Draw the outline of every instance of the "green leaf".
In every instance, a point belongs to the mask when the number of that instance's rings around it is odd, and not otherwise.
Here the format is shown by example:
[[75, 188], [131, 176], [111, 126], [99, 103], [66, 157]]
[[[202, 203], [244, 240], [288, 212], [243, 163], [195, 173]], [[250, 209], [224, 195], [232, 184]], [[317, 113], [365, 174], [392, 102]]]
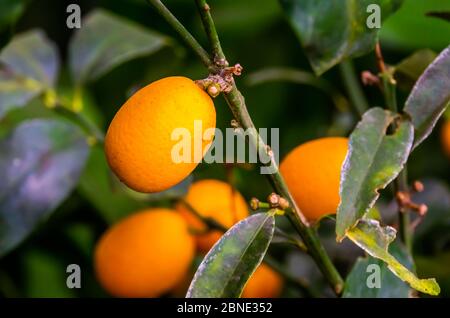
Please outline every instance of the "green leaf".
[[436, 59], [437, 55], [434, 51], [427, 49], [423, 49], [418, 51], [417, 51], [403, 60], [398, 64], [394, 68], [394, 74], [397, 81], [398, 85], [410, 91], [413, 87], [415, 83], [423, 73], [430, 64]]
[[290, 82], [302, 85], [308, 85], [317, 88], [330, 97], [338, 110], [343, 111], [347, 111], [350, 107], [347, 99], [339, 90], [326, 80], [318, 77], [314, 74], [305, 71], [291, 68], [272, 67], [274, 68], [267, 68], [251, 73], [246, 76], [248, 86], [258, 85], [270, 82], [276, 82], [281, 81], [286, 82]]
[[34, 97], [41, 93], [45, 89], [52, 88], [55, 84], [59, 68], [59, 59], [56, 47], [45, 35], [41, 30], [32, 30], [14, 37], [12, 41], [0, 52], [0, 118], [4, 116], [8, 110], [25, 105]]
[[31, 233], [39, 223], [46, 219], [49, 215], [70, 193], [76, 184], [88, 154], [89, 149], [82, 131], [78, 127], [64, 121], [37, 119], [21, 123], [8, 137], [0, 141], [0, 193], [0, 257], [17, 245]]
[[[408, 298], [411, 294], [411, 290], [408, 284], [400, 280], [390, 271], [385, 263], [378, 259], [369, 256], [358, 259], [346, 279], [345, 285], [342, 297], [347, 298]], [[389, 247], [389, 252], [410, 270], [413, 270], [413, 262], [411, 257], [401, 245], [393, 243]], [[369, 288], [368, 282], [371, 283], [370, 274], [380, 274], [380, 283], [379, 288]], [[369, 265], [380, 269], [378, 273], [373, 272]]]
[[[365, 113], [350, 137], [349, 144], [349, 151], [342, 167], [340, 193], [341, 201], [337, 213], [336, 235], [338, 240], [342, 240], [350, 228], [354, 226], [375, 203], [379, 195], [379, 190], [383, 189], [399, 174], [407, 160], [410, 152], [414, 137], [412, 124], [398, 115], [380, 108], [373, 108]], [[389, 129], [395, 122], [399, 127], [391, 134], [387, 133]]]
[[438, 18], [448, 22], [450, 22], [450, 11], [430, 11], [432, 12], [427, 12], [426, 16]]
[[60, 255], [37, 249], [30, 250], [25, 251], [22, 264], [24, 278], [24, 282], [26, 293], [25, 297], [36, 298], [66, 298], [77, 297], [76, 289], [69, 289], [66, 284], [68, 274], [66, 272], [66, 268], [68, 264], [64, 264]]
[[444, 113], [446, 108], [450, 102], [450, 46], [445, 49], [425, 71], [416, 84], [407, 100], [404, 111], [411, 117], [415, 130], [415, 140], [414, 147], [416, 147], [425, 139], [429, 136], [440, 117]]
[[407, 283], [413, 288], [423, 293], [434, 295], [438, 295], [440, 292], [440, 288], [435, 279], [419, 279], [409, 270], [403, 265], [392, 255], [388, 252], [389, 244], [395, 239], [396, 231], [394, 228], [388, 226], [382, 227], [379, 222], [374, 220], [363, 219], [358, 222], [357, 226], [347, 232], [347, 237], [366, 252], [373, 257], [384, 261], [387, 265], [389, 270], [399, 278]]
[[443, 20], [428, 16], [427, 13], [431, 11], [450, 11], [450, 1], [436, 0], [407, 0], [398, 12], [394, 16], [384, 23], [383, 27], [380, 33], [380, 40], [383, 45], [388, 47], [395, 51], [412, 51], [425, 48], [429, 48], [436, 51], [440, 51], [449, 45], [450, 31], [450, 24]]
[[381, 21], [385, 20], [401, 6], [404, 0], [342, 0], [338, 1], [320, 0], [280, 0], [288, 19], [299, 38], [305, 50], [311, 64], [316, 74], [320, 75], [345, 59], [360, 56], [368, 53], [373, 50], [377, 40], [379, 29], [375, 28], [371, 29], [367, 27], [367, 20], [372, 13], [367, 11], [368, 6], [374, 4], [379, 6], [381, 10]]
[[14, 23], [22, 14], [25, 8], [28, 1], [18, 0], [0, 0], [0, 31], [4, 30], [8, 26]]
[[86, 16], [83, 21], [83, 27], [76, 32], [69, 45], [69, 62], [72, 75], [74, 79], [77, 83], [81, 83], [96, 79], [108, 72], [115, 67], [129, 60], [154, 53], [170, 43], [170, 39], [110, 13], [103, 10], [97, 9]]
[[238, 223], [225, 233], [205, 257], [198, 269], [190, 286], [186, 298], [235, 298], [240, 296], [247, 281], [262, 261], [273, 236], [275, 225], [275, 220], [273, 215], [269, 213], [259, 213], [253, 215]]
[[80, 194], [90, 201], [99, 212], [105, 221], [112, 224], [131, 213], [144, 208], [146, 206], [145, 202], [141, 202], [132, 198], [128, 195], [120, 187], [114, 187], [114, 177], [110, 172], [103, 149], [97, 147], [93, 147], [85, 168], [80, 180], [78, 187]]

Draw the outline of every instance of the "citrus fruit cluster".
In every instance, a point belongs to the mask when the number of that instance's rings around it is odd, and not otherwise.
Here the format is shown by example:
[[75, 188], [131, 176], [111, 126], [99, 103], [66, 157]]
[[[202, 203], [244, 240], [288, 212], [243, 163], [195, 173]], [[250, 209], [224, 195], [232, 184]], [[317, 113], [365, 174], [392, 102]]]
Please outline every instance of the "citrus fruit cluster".
[[[96, 247], [94, 260], [96, 273], [101, 284], [110, 294], [120, 297], [157, 297], [187, 288], [186, 283], [192, 276], [192, 263], [197, 252], [204, 255], [219, 239], [223, 233], [219, 231], [210, 231], [198, 216], [213, 219], [225, 228], [229, 228], [249, 215], [247, 203], [241, 194], [229, 184], [218, 180], [207, 179], [194, 182], [183, 199], [173, 209], [153, 208], [134, 213], [110, 228], [100, 239]], [[168, 77], [155, 82], [139, 90], [122, 106], [110, 124], [105, 141], [105, 150], [108, 163], [119, 179], [129, 187], [140, 192], [156, 192], [165, 190], [177, 184], [189, 175], [199, 163], [192, 158], [191, 162], [175, 163], [172, 157], [173, 141], [172, 132], [179, 127], [191, 132], [191, 144], [195, 143], [194, 121], [202, 120], [202, 129], [214, 128], [216, 123], [214, 104], [209, 96], [190, 79], [182, 77]], [[335, 213], [340, 200], [339, 195], [340, 171], [348, 150], [348, 138], [333, 137], [319, 139], [305, 143], [292, 150], [281, 163], [280, 170], [299, 208], [309, 220], [316, 221], [329, 214]], [[242, 293], [243, 297], [278, 297], [283, 287], [283, 281], [279, 274], [263, 263], [253, 274]], [[207, 150], [211, 141], [202, 140], [202, 155]], [[192, 208], [198, 215], [192, 214]], [[446, 134], [450, 135], [449, 127]]]
[[[188, 285], [184, 282], [193, 275], [190, 273], [196, 250], [202, 254], [208, 251], [223, 234], [215, 231], [204, 233], [206, 229], [187, 209], [185, 205], [179, 203], [175, 210], [156, 208], [136, 212], [118, 223], [111, 228], [100, 238], [95, 251], [94, 264], [98, 279], [102, 285], [111, 295], [119, 297], [158, 297], [172, 292], [181, 286], [186, 293]], [[242, 195], [228, 184], [218, 180], [202, 180], [192, 184], [184, 200], [203, 216], [212, 218], [225, 227], [230, 227], [234, 224], [248, 215], [248, 207]], [[252, 276], [243, 292], [243, 297], [277, 297], [281, 292], [283, 282], [281, 276], [265, 265], [261, 265]], [[199, 234], [191, 234], [190, 229]]]

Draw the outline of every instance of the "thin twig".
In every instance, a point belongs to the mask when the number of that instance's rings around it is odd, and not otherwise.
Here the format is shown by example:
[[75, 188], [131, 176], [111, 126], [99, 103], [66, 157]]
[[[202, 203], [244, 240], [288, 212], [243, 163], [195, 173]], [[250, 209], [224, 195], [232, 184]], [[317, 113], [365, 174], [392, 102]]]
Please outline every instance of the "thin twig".
[[[343, 281], [327, 254], [313, 229], [308, 226], [308, 222], [296, 204], [279, 170], [276, 162], [274, 156], [270, 154], [268, 150], [268, 154], [271, 159], [269, 164], [275, 168], [275, 173], [267, 175], [275, 190], [279, 194], [289, 201], [291, 208], [287, 210], [287, 216], [304, 241], [311, 255], [315, 260], [332, 287], [337, 294], [341, 293], [343, 286]], [[246, 106], [244, 97], [237, 88], [235, 82], [231, 91], [224, 96], [235, 118], [243, 129], [257, 130], [251, 119]], [[211, 43], [211, 47], [215, 47], [221, 49], [220, 41], [215, 28], [210, 9], [206, 10], [199, 10], [200, 15], [207, 15], [207, 17], [202, 19], [206, 31], [216, 33], [208, 37], [211, 41], [216, 41], [220, 43]], [[258, 134], [250, 134], [250, 145], [258, 149], [270, 149]], [[221, 52], [215, 52], [221, 54], [226, 61], [225, 55]], [[207, 5], [205, 0], [201, 3]]]
[[[316, 262], [327, 280], [336, 293], [340, 294], [343, 288], [343, 281], [340, 275], [330, 259], [323, 246], [319, 241], [317, 233], [312, 229], [296, 204], [285, 183], [283, 178], [278, 170], [274, 157], [270, 155], [271, 159], [270, 164], [275, 167], [276, 173], [267, 175], [277, 193], [281, 195], [289, 201], [291, 207], [286, 214], [296, 230], [302, 238], [306, 245], [310, 254]], [[244, 98], [233, 82], [232, 90], [224, 96], [235, 118], [242, 128], [257, 131], [248, 113]], [[157, 0], [148, 0], [163, 16], [174, 28], [180, 35], [184, 39], [189, 39], [189, 46], [194, 49], [200, 46], [184, 27], [180, 27], [179, 22], [161, 2]], [[252, 147], [264, 147], [264, 149], [269, 149], [262, 139], [258, 134], [251, 134], [250, 143]], [[214, 33], [208, 39], [220, 42], [215, 27], [207, 25], [205, 28]], [[214, 24], [212, 18], [202, 18], [203, 23]], [[210, 15], [210, 10], [200, 10], [200, 15]], [[211, 43], [211, 47], [222, 48], [216, 43]], [[210, 62], [204, 64], [210, 67]]]
[[50, 108], [57, 113], [63, 116], [80, 126], [86, 133], [90, 135], [90, 137], [94, 138], [96, 143], [102, 144], [104, 141], [104, 133], [95, 125], [91, 122], [83, 115], [68, 108], [64, 106], [60, 103], [57, 103]]
[[386, 74], [386, 67], [383, 56], [380, 44], [378, 41], [375, 47], [375, 52], [377, 60], [377, 63], [380, 73], [384, 74], [385, 72]]
[[216, 63], [222, 66], [228, 66], [225, 56], [223, 52], [219, 38], [210, 12], [210, 8], [206, 1], [207, 0], [196, 0], [196, 2], [199, 12], [204, 12], [201, 15], [202, 22], [206, 32], [211, 48], [212, 56], [212, 60]]
[[[395, 79], [392, 76], [387, 70], [383, 57], [380, 44], [377, 42], [375, 53], [376, 51], [376, 56], [381, 78], [383, 83], [383, 92], [387, 108], [393, 112], [397, 113], [399, 110], [398, 108], [396, 91], [397, 87]], [[410, 221], [409, 209], [399, 206], [398, 216], [399, 220], [399, 230], [400, 236], [408, 251], [412, 252], [413, 233]], [[395, 193], [402, 192], [409, 192], [408, 182], [407, 180], [408, 172], [406, 164], [404, 168], [394, 181], [394, 189]], [[394, 129], [397, 129], [396, 124], [394, 121]]]

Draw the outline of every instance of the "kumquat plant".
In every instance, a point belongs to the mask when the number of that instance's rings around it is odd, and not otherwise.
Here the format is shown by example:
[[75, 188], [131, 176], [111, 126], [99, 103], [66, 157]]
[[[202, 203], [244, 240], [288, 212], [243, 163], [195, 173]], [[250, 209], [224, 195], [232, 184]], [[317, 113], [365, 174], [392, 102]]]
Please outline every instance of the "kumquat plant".
[[[58, 297], [184, 298], [178, 313], [203, 309], [189, 306], [189, 298], [450, 298], [450, 109], [450, 0], [112, 0], [108, 1], [0, 0], [0, 297]], [[272, 312], [270, 301], [251, 310]]]

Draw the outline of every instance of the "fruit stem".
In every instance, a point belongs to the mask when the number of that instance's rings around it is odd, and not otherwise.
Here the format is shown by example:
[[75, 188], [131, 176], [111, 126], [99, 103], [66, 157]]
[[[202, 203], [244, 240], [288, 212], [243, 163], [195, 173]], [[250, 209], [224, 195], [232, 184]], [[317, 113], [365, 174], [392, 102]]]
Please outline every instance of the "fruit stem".
[[[286, 215], [293, 226], [303, 240], [310, 254], [313, 258], [335, 292], [339, 295], [343, 287], [343, 281], [337, 270], [334, 266], [318, 237], [316, 232], [309, 226], [309, 222], [305, 218], [296, 204], [280, 172], [273, 156], [271, 156], [271, 166], [275, 167], [276, 173], [266, 175], [276, 192], [288, 200], [290, 207], [286, 211]], [[247, 109], [244, 98], [235, 85], [233, 85], [233, 88], [229, 94], [223, 94], [234, 116], [238, 121], [241, 127], [245, 129], [252, 129], [256, 130]], [[267, 148], [259, 134], [250, 134], [250, 143], [257, 149], [260, 147]]]
[[[287, 211], [286, 215], [294, 226], [294, 228], [303, 240], [310, 254], [318, 265], [320, 269], [336, 294], [340, 294], [343, 288], [344, 282], [325, 250], [318, 237], [317, 233], [310, 227], [308, 222], [294, 201], [281, 174], [278, 170], [278, 166], [273, 156], [270, 156], [271, 160], [268, 166], [275, 167], [275, 173], [266, 175], [274, 188], [275, 191], [289, 201], [290, 207]], [[159, 0], [147, 0], [158, 11], [199, 57], [212, 73], [217, 74], [221, 72], [216, 68], [223, 63], [222, 68], [226, 67], [226, 59], [221, 47], [220, 42], [209, 7], [205, 10], [206, 1], [202, 1], [198, 0], [201, 6], [199, 12], [202, 17], [202, 21], [207, 32], [211, 43], [211, 47], [217, 50], [213, 54], [217, 61], [211, 61], [208, 57], [205, 61], [205, 55], [209, 56], [189, 32]], [[248, 112], [243, 95], [241, 94], [233, 80], [231, 90], [223, 95], [233, 115], [242, 128], [257, 131]], [[264, 147], [264, 149], [269, 149], [262, 139], [259, 134], [250, 134], [250, 144], [254, 147]]]
[[352, 104], [357, 113], [361, 116], [369, 109], [369, 105], [365, 96], [360, 83], [355, 73], [354, 63], [350, 60], [343, 62], [339, 64], [339, 69], [346, 89]]
[[[399, 109], [398, 110], [397, 96], [396, 94], [397, 84], [393, 76], [386, 67], [383, 57], [380, 44], [377, 42], [375, 52], [381, 79], [383, 84], [383, 89], [382, 91], [385, 99], [386, 107], [394, 113], [398, 113]], [[410, 209], [399, 205], [398, 213], [399, 225], [399, 234], [409, 253], [412, 253], [413, 237], [413, 229], [410, 223]], [[407, 164], [397, 177], [394, 182], [394, 191], [396, 194], [400, 192], [409, 193]], [[394, 130], [396, 125], [394, 121]]]

